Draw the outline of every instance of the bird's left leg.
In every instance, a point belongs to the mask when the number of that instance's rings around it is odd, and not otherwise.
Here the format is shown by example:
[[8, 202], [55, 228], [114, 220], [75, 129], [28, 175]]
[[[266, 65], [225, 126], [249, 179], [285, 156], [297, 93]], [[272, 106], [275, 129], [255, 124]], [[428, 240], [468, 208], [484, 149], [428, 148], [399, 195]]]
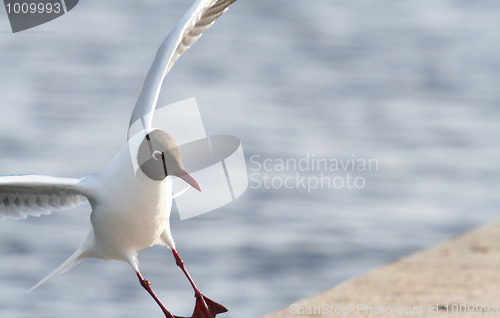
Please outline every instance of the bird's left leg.
[[228, 311], [224, 306], [208, 298], [201, 293], [194, 282], [184, 266], [184, 262], [175, 249], [172, 249], [172, 252], [176, 261], [176, 264], [179, 266], [186, 276], [193, 288], [195, 293], [196, 302], [195, 307], [193, 314], [191, 318], [215, 318], [216, 315]]
[[173, 315], [170, 313], [159, 299], [152, 289], [151, 286], [150, 282], [143, 278], [139, 271], [137, 271], [136, 274], [139, 280], [142, 287], [146, 289], [160, 307], [163, 312], [164, 313], [166, 318], [182, 318]]

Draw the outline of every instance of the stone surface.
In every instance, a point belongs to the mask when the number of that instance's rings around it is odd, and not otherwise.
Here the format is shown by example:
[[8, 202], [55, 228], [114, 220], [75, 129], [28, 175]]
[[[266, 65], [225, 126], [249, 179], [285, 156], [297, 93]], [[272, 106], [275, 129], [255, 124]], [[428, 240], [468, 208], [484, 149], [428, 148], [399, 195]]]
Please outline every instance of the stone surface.
[[298, 302], [264, 318], [270, 318], [355, 316], [360, 317], [400, 316], [443, 317], [455, 316], [466, 317], [500, 317], [500, 224], [474, 230], [431, 249], [419, 252], [371, 271], [364, 275], [345, 282], [329, 290], [307, 299]]

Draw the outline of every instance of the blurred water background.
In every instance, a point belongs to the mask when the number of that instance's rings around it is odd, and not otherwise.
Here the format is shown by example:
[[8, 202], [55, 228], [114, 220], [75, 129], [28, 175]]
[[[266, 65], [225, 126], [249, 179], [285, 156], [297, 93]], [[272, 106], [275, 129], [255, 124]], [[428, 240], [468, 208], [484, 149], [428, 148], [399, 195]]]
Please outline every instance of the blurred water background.
[[[206, 295], [226, 305], [231, 311], [221, 317], [255, 318], [316, 293], [370, 269], [489, 222], [498, 221], [500, 157], [500, 1], [330, 1], [240, 0], [181, 58], [167, 78], [159, 103], [163, 105], [196, 96], [208, 133], [234, 135], [241, 139], [247, 159], [251, 187], [239, 200], [201, 217], [171, 223], [176, 243], [194, 279]], [[97, 170], [118, 151], [125, 141], [129, 117], [157, 47], [187, 9], [192, 1], [83, 1], [65, 16], [29, 31], [12, 34], [3, 8], [0, 12], [0, 174], [31, 173], [65, 176], [83, 175]], [[127, 263], [87, 260], [28, 295], [21, 294], [72, 254], [88, 230], [90, 209], [87, 205], [48, 216], [0, 223], [0, 317], [163, 317], [161, 312], [140, 285]], [[176, 315], [190, 315], [193, 305], [192, 290], [166, 248], [154, 247], [140, 253], [141, 269], [165, 303]], [[328, 159], [375, 159], [378, 166], [367, 171], [334, 171], [307, 169], [301, 171], [258, 168], [266, 160], [299, 160], [309, 157]], [[309, 191], [300, 185], [278, 186], [281, 179], [297, 180], [297, 173], [312, 180], [321, 176], [346, 178], [348, 174], [365, 182], [359, 189], [325, 187]], [[265, 188], [264, 178], [275, 181]]]

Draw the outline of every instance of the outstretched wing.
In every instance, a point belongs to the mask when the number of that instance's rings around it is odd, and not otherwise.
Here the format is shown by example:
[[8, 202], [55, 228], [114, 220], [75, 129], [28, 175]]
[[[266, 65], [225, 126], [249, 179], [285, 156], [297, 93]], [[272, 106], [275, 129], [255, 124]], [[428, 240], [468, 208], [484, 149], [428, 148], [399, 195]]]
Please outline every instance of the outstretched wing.
[[230, 4], [237, 0], [198, 0], [188, 11], [170, 34], [169, 34], [160, 47], [150, 68], [130, 120], [127, 140], [131, 138], [139, 131], [151, 129], [153, 115], [156, 105], [163, 80], [174, 64], [183, 53], [200, 38], [203, 32], [212, 26], [215, 20], [225, 12]]
[[87, 201], [87, 197], [82, 194], [78, 186], [79, 182], [84, 178], [77, 179], [71, 178], [62, 178], [38, 175], [16, 175], [12, 176], [0, 176], [0, 219], [10, 218], [17, 219], [23, 219], [29, 216], [39, 216], [43, 214], [49, 214], [53, 211], [75, 206]]

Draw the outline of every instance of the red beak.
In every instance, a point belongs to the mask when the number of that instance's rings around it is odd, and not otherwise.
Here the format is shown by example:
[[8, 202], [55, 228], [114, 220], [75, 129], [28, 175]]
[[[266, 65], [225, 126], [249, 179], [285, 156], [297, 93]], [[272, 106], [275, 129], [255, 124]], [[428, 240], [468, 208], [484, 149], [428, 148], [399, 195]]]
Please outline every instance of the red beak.
[[201, 189], [199, 185], [196, 180], [192, 177], [184, 170], [183, 169], [183, 174], [180, 176], [178, 176], [191, 186], [197, 190], [201, 192]]

